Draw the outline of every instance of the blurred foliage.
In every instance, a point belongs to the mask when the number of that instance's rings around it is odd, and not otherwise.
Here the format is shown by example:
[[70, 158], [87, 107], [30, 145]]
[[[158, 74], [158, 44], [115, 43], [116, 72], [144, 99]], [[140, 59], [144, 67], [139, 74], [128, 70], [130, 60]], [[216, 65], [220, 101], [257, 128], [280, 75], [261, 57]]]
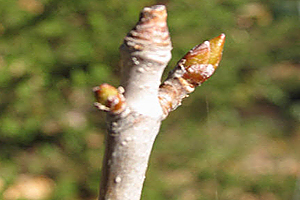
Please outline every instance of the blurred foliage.
[[173, 43], [173, 58], [167, 71], [192, 47], [223, 32], [227, 35], [223, 59], [215, 75], [194, 93], [174, 112], [164, 122], [154, 147], [143, 193], [143, 199], [209, 200], [213, 199], [232, 200], [263, 200], [298, 199], [300, 195], [299, 183], [300, 179], [300, 122], [300, 69], [299, 58], [300, 52], [299, 1], [209, 0], [205, 1], [191, 0], [157, 1], [135, 0], [131, 1], [111, 0], [64, 0], [0, 0], [0, 195], [0, 199], [95, 199], [98, 192], [99, 179], [105, 129], [105, 114], [99, 112], [92, 106], [93, 98], [91, 88], [105, 82], [118, 86], [119, 79], [119, 55], [118, 48], [127, 32], [132, 28], [137, 21], [139, 12], [143, 7], [159, 3], [167, 5], [169, 26]]

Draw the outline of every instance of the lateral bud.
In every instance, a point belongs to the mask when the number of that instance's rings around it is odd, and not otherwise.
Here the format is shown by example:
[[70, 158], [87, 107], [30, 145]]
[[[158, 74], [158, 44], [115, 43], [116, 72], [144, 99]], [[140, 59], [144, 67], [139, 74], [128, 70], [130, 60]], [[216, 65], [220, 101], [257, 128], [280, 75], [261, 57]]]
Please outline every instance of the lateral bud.
[[126, 106], [125, 97], [123, 96], [124, 90], [122, 87], [116, 88], [106, 83], [100, 85], [93, 88], [93, 91], [97, 102], [94, 103], [95, 107], [96, 107], [100, 110], [101, 110], [112, 113], [113, 114], [119, 114], [125, 110]]
[[225, 34], [221, 34], [221, 35], [194, 47], [178, 62], [174, 70], [170, 72], [169, 76], [161, 85], [159, 91], [159, 98], [164, 114], [165, 118], [169, 112], [177, 108], [181, 103], [182, 99], [186, 97], [190, 93], [194, 91], [195, 87], [199, 86], [213, 75], [220, 62], [222, 57], [222, 53], [225, 40]]
[[185, 69], [184, 70], [182, 77], [184, 79], [190, 84], [194, 87], [200, 85], [213, 75], [220, 62], [222, 55], [223, 48], [225, 40], [225, 34], [221, 34], [221, 35], [210, 40], [206, 41], [201, 44], [196, 46], [192, 49], [178, 62], [179, 70]]

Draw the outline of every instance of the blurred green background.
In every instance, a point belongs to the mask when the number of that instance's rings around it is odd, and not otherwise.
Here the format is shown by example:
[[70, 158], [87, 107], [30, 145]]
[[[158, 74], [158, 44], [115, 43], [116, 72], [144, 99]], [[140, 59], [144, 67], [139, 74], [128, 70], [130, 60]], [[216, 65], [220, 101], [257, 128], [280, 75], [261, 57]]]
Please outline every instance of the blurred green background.
[[0, 199], [9, 200], [22, 199], [93, 200], [97, 198], [103, 152], [103, 140], [105, 132], [105, 114], [96, 110], [93, 106], [92, 87], [105, 82], [118, 86], [120, 77], [118, 64], [119, 60], [118, 48], [127, 32], [137, 23], [140, 10], [145, 6], [156, 4], [166, 4], [168, 11], [168, 23], [173, 44], [173, 57], [166, 72], [174, 67], [176, 63], [189, 49], [205, 40], [218, 36], [222, 32], [227, 34], [224, 55], [219, 68], [214, 76], [200, 87], [175, 111], [164, 121], [152, 153], [142, 199], [151, 200], [300, 200], [300, 194], [300, 46], [300, 1], [270, 0], [253, 1], [247, 0], [135, 0], [131, 1], [111, 0], [0, 0]]

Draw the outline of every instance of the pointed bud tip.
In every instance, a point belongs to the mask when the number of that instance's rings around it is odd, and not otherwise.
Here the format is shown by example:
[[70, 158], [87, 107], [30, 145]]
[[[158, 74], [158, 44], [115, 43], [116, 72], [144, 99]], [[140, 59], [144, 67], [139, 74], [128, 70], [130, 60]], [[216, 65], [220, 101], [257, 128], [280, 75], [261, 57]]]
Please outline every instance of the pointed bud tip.
[[225, 41], [225, 35], [223, 32], [222, 34], [210, 40], [211, 50], [210, 54], [210, 58], [209, 63], [213, 65], [215, 69], [218, 67], [220, 61], [221, 61], [223, 49]]
[[218, 36], [220, 39], [225, 40], [225, 36], [226, 37], [224, 33], [223, 33], [219, 36]]
[[224, 33], [222, 33], [222, 34], [210, 40], [211, 43], [214, 43], [218, 45], [219, 46], [224, 45], [225, 39], [226, 37]]
[[224, 46], [225, 40], [226, 37], [224, 33], [222, 33], [222, 34], [218, 36], [219, 39], [219, 43], [220, 42], [222, 46]]

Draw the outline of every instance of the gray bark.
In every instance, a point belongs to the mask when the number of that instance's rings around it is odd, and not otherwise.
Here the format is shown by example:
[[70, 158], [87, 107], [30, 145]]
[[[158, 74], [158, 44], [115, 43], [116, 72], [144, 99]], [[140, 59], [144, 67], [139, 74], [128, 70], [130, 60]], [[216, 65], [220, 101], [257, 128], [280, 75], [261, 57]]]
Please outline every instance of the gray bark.
[[158, 133], [163, 115], [163, 112], [158, 99], [158, 91], [161, 80], [162, 73], [171, 57], [171, 49], [172, 49], [166, 22], [166, 11], [165, 6], [159, 5], [143, 9], [138, 23], [133, 30], [129, 32], [120, 48], [121, 53], [122, 77], [121, 84], [125, 90], [124, 94], [127, 106], [123, 112], [117, 115], [109, 113], [107, 118], [108, 130], [106, 141], [105, 157], [103, 163], [99, 200], [139, 200], [140, 198], [143, 184], [150, 154], [155, 138]]
[[137, 24], [126, 36], [123, 43], [120, 48], [121, 54], [122, 79], [121, 84], [125, 91], [124, 93], [107, 84], [103, 84], [94, 88], [97, 101], [95, 104], [100, 110], [108, 111], [107, 120], [108, 126], [106, 141], [105, 157], [103, 163], [99, 200], [140, 200], [141, 193], [150, 154], [155, 139], [157, 135], [162, 121], [168, 114], [179, 106], [183, 98], [187, 97], [189, 93], [193, 92], [196, 87], [200, 85], [212, 76], [218, 66], [222, 56], [222, 52], [225, 39], [225, 33], [219, 36], [194, 47], [178, 62], [174, 70], [170, 72], [168, 77], [161, 85], [161, 76], [171, 57], [171, 43], [166, 21], [167, 15], [165, 6], [158, 5], [147, 8], [144, 8]]

